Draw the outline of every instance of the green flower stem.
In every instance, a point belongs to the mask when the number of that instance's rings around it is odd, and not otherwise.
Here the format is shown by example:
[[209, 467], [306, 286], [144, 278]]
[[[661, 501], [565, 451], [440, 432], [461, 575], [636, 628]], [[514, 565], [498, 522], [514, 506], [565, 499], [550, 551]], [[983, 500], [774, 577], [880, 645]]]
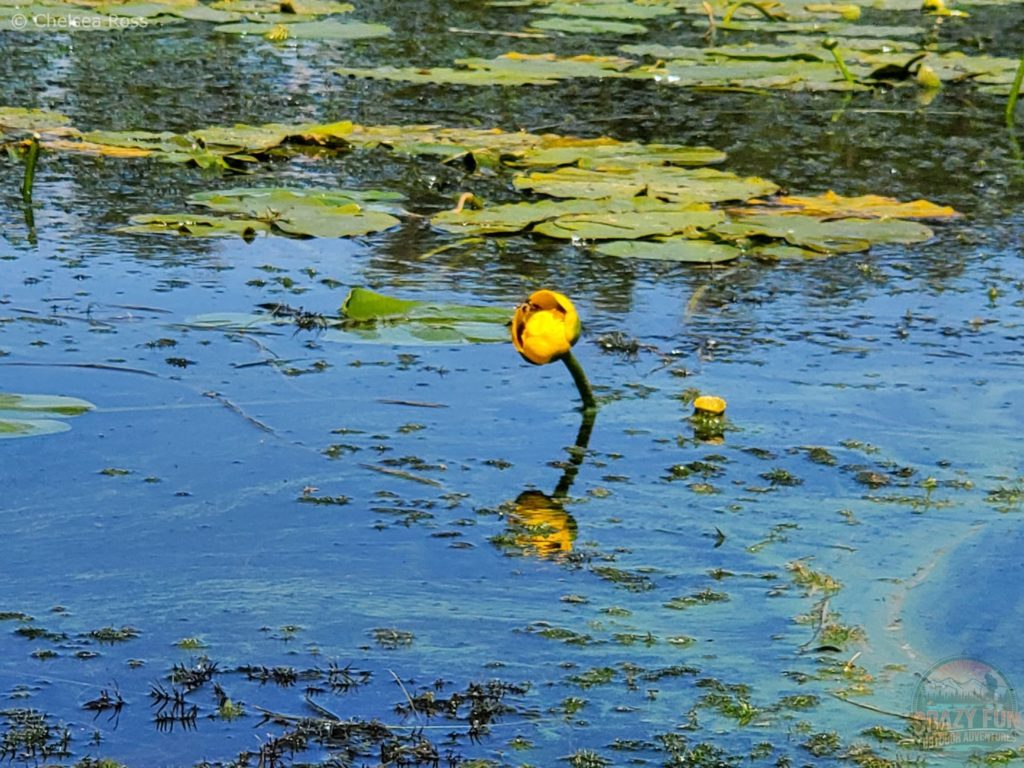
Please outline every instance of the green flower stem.
[[833, 38], [828, 38], [822, 43], [822, 47], [830, 52], [838, 69], [843, 77], [849, 84], [856, 84], [856, 79], [848, 69], [845, 62], [838, 49], [838, 42]]
[[1018, 97], [1021, 86], [1024, 81], [1024, 56], [1020, 60], [1011, 89], [1005, 112], [1005, 118], [1007, 127], [1012, 128], [1015, 121], [1015, 110]]
[[574, 356], [570, 350], [566, 355], [561, 358], [571, 374], [579, 392], [582, 401], [584, 412], [591, 411], [596, 411], [598, 406], [588, 379], [580, 363]]
[[24, 176], [21, 191], [23, 201], [27, 204], [32, 202], [32, 191], [35, 169], [40, 149], [38, 134], [34, 134], [27, 152]]

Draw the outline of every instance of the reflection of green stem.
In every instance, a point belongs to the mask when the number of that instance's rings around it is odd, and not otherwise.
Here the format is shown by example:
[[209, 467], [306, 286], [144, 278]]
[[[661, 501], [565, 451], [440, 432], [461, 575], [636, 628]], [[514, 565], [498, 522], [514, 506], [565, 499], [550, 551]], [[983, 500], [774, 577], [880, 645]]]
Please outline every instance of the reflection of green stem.
[[570, 459], [552, 495], [556, 499], [565, 498], [579, 471], [587, 450], [593, 429], [596, 413], [596, 409], [584, 410], [573, 449], [570, 449]]
[[34, 179], [35, 168], [40, 150], [38, 135], [33, 135], [27, 152], [25, 170], [21, 192], [23, 201], [27, 204], [32, 202], [32, 190]]
[[596, 411], [597, 405], [588, 379], [582, 367], [570, 350], [566, 355], [561, 358], [570, 372], [579, 392], [583, 405], [584, 411]]
[[1022, 57], [1019, 63], [1007, 103], [1005, 113], [1005, 118], [1007, 127], [1013, 127], [1015, 119], [1015, 110], [1018, 97], [1021, 86], [1024, 79], [1024, 57]]

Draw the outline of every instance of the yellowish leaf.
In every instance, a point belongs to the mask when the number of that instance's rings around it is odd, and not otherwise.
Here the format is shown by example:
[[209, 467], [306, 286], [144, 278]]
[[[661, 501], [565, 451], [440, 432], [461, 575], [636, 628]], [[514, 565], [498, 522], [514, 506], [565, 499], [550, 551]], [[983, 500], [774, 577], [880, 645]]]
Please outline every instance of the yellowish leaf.
[[862, 217], [881, 218], [887, 217], [908, 219], [919, 218], [948, 218], [958, 216], [958, 212], [950, 206], [940, 206], [923, 199], [907, 202], [901, 202], [895, 199], [876, 195], [865, 195], [854, 197], [843, 197], [830, 190], [820, 196], [810, 197], [788, 196], [778, 198], [775, 203], [799, 209], [800, 213], [816, 216], [832, 218]]

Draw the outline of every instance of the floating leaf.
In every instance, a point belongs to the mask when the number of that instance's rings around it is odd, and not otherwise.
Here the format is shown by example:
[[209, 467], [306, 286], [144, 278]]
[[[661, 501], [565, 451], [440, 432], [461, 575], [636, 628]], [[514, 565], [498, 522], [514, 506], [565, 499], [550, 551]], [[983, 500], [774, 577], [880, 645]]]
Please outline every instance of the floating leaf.
[[42, 395], [28, 395], [9, 393], [0, 393], [0, 439], [34, 436], [67, 431], [71, 427], [64, 422], [56, 419], [39, 417], [55, 416], [72, 417], [80, 415], [95, 408], [93, 404], [81, 399], [70, 397]]
[[402, 195], [383, 191], [366, 191], [254, 187], [229, 189], [191, 195], [188, 201], [220, 213], [237, 214], [240, 218], [186, 214], [154, 214], [131, 217], [130, 226], [119, 228], [120, 232], [169, 232], [206, 237], [239, 235], [250, 239], [259, 232], [331, 238], [360, 236], [384, 230], [399, 224], [400, 220], [388, 212]]
[[601, 254], [623, 258], [682, 262], [698, 264], [713, 264], [735, 260], [741, 256], [741, 251], [733, 246], [702, 239], [692, 239], [680, 236], [653, 241], [637, 240], [615, 241], [597, 244], [594, 249]]
[[565, 58], [550, 54], [531, 54], [507, 53], [492, 59], [469, 58], [456, 60], [457, 68], [439, 68], [429, 69], [414, 67], [401, 68], [385, 67], [374, 69], [343, 68], [336, 70], [339, 74], [355, 77], [415, 82], [475, 85], [520, 85], [527, 84], [550, 85], [560, 80], [593, 77], [613, 77], [632, 66], [636, 62], [619, 57], [584, 55]]
[[646, 196], [676, 202], [712, 202], [749, 199], [772, 194], [779, 189], [775, 183], [756, 177], [743, 177], [709, 168], [690, 170], [671, 167], [660, 168], [640, 167], [629, 171], [601, 172], [566, 166], [549, 173], [536, 172], [516, 177], [513, 184], [519, 189], [526, 189], [556, 197], [589, 198]]
[[46, 419], [15, 419], [11, 420], [0, 418], [0, 439], [36, 436], [64, 432], [70, 430], [70, 425], [61, 421]]
[[335, 2], [334, 0], [219, 0], [210, 4], [212, 8], [244, 15], [257, 15], [264, 16], [282, 13], [292, 15], [328, 15], [348, 13], [354, 10], [354, 6], [348, 3]]
[[557, 2], [536, 9], [536, 13], [566, 16], [606, 19], [618, 19], [647, 20], [669, 15], [674, 15], [677, 11], [672, 7], [663, 5], [643, 4], [628, 2], [602, 2], [584, 3], [580, 2], [568, 3]]
[[598, 213], [609, 210], [609, 201], [573, 200], [543, 200], [535, 203], [517, 203], [489, 207], [479, 210], [465, 208], [461, 211], [444, 211], [434, 216], [431, 221], [433, 225], [449, 232], [466, 235], [499, 234], [509, 234], [525, 230], [537, 223], [572, 213]]
[[399, 299], [359, 287], [350, 290], [341, 307], [341, 317], [361, 322], [408, 320], [443, 323], [448, 321], [498, 324], [503, 327], [509, 322], [509, 314], [506, 308], [449, 304], [437, 304], [423, 301]]
[[76, 416], [81, 415], [95, 408], [93, 404], [87, 401], [72, 397], [43, 395], [29, 395], [0, 392], [0, 411], [17, 412], [29, 412], [49, 415]]
[[50, 129], [63, 127], [70, 124], [70, 118], [61, 113], [31, 108], [9, 107], [0, 107], [0, 134], [12, 131], [31, 131], [44, 132]]
[[561, 141], [553, 140], [528, 150], [509, 164], [518, 166], [547, 167], [574, 165], [597, 171], [630, 169], [641, 165], [652, 166], [660, 165], [699, 166], [723, 162], [726, 157], [725, 153], [709, 147], [692, 147], [679, 145], [651, 144], [647, 145], [636, 142], [620, 142], [604, 138], [596, 139], [577, 139], [567, 138]]
[[[392, 30], [385, 25], [360, 22], [344, 22], [328, 19], [315, 21], [304, 21], [287, 24], [288, 38], [295, 39], [331, 40], [353, 40], [385, 37], [392, 34]], [[274, 23], [241, 22], [217, 26], [215, 30], [223, 33], [256, 36], [263, 36], [274, 28]]]
[[593, 18], [545, 18], [531, 23], [529, 28], [573, 34], [605, 34], [628, 35], [644, 34], [648, 31], [646, 27], [640, 24]]
[[735, 219], [715, 227], [715, 234], [728, 239], [740, 239], [754, 237], [764, 237], [784, 240], [793, 245], [802, 246], [821, 252], [842, 253], [867, 250], [872, 244], [885, 243], [911, 244], [926, 241], [935, 235], [930, 228], [918, 223], [896, 219], [863, 219], [851, 218], [825, 221], [810, 216], [793, 214], [762, 214]]
[[773, 200], [774, 204], [796, 208], [809, 215], [833, 218], [920, 218], [946, 218], [958, 216], [958, 212], [949, 206], [940, 206], [923, 199], [907, 202], [901, 202], [895, 199], [876, 195], [865, 195], [854, 197], [843, 197], [830, 190], [823, 194], [815, 197], [784, 196]]
[[726, 219], [722, 211], [712, 211], [705, 208], [694, 210], [645, 210], [626, 213], [576, 214], [565, 215], [537, 225], [533, 231], [549, 237], [564, 239], [607, 240], [623, 240], [644, 238], [656, 235], [664, 235], [710, 228]]
[[[350, 289], [338, 316], [323, 316], [317, 337], [319, 341], [362, 342], [404, 345], [443, 344], [447, 345], [484, 342], [508, 342], [509, 311], [505, 308], [435, 303], [391, 297], [360, 287]], [[294, 318], [269, 312], [261, 314], [216, 313], [198, 316], [187, 321], [188, 327], [199, 329], [254, 333], [266, 332], [272, 326], [294, 325]]]

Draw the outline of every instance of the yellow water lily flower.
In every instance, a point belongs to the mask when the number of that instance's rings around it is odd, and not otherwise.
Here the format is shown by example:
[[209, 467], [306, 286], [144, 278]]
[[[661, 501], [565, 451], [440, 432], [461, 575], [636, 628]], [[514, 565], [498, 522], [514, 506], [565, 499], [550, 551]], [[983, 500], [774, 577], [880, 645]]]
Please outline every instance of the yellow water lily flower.
[[696, 413], [718, 416], [724, 413], [726, 409], [726, 402], [723, 398], [715, 396], [704, 395], [697, 398], [692, 402]]
[[512, 341], [517, 351], [530, 363], [541, 365], [560, 359], [569, 353], [580, 334], [580, 321], [573, 303], [565, 295], [549, 290], [540, 290], [533, 293], [528, 300], [516, 309], [511, 328]]

